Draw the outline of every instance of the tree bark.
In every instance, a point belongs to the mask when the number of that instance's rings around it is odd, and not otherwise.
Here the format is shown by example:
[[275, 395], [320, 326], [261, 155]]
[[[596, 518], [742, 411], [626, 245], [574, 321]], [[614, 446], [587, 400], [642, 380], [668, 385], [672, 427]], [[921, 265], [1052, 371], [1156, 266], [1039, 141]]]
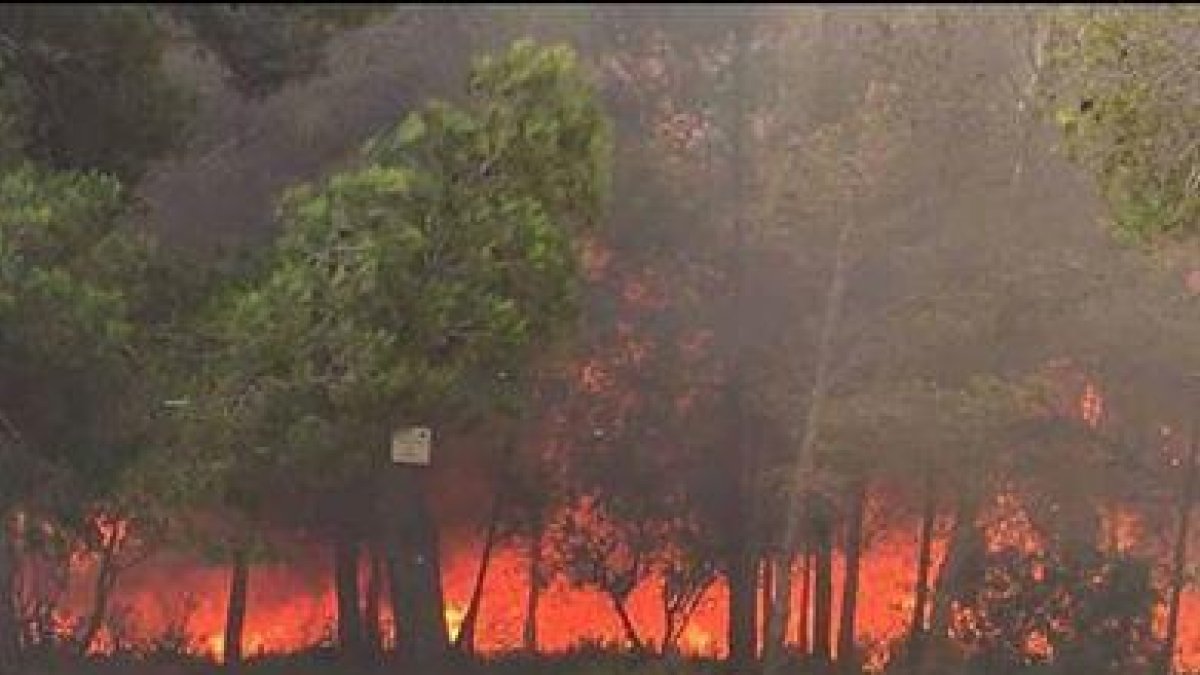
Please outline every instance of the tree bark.
[[1177, 642], [1182, 593], [1186, 582], [1187, 551], [1192, 507], [1195, 496], [1198, 469], [1197, 465], [1200, 460], [1200, 421], [1193, 421], [1189, 452], [1184, 471], [1183, 483], [1180, 498], [1177, 532], [1173, 548], [1173, 555], [1168, 615], [1161, 670], [1164, 675], [1170, 675], [1172, 669]]
[[540, 513], [531, 516], [528, 558], [529, 562], [528, 572], [529, 580], [525, 617], [522, 634], [522, 643], [524, 651], [529, 654], [535, 654], [538, 648], [537, 614], [541, 588], [541, 555], [543, 531], [543, 525]]
[[242, 658], [243, 632], [247, 606], [247, 595], [249, 571], [248, 561], [245, 552], [239, 551], [235, 555], [232, 565], [224, 640], [224, 661], [227, 666], [234, 668], [240, 665]]
[[837, 657], [842, 666], [842, 671], [848, 674], [854, 672], [857, 665], [856, 620], [862, 548], [863, 531], [867, 493], [867, 479], [863, 476], [857, 476], [852, 480], [850, 488], [850, 500], [844, 549], [845, 553], [845, 571], [839, 627]]
[[929, 580], [932, 561], [932, 543], [936, 517], [936, 496], [933, 484], [933, 472], [926, 466], [925, 473], [925, 481], [918, 547], [918, 554], [914, 595], [914, 604], [910, 620], [909, 635], [909, 659], [911, 663], [920, 663], [925, 642], [926, 618], [930, 585]]
[[358, 577], [360, 553], [359, 543], [350, 536], [343, 535], [338, 537], [334, 544], [334, 568], [337, 615], [337, 629], [338, 647], [343, 655], [357, 659], [365, 656], [365, 648], [363, 621], [360, 604], [359, 581]]
[[820, 516], [814, 530], [815, 558], [814, 591], [813, 642], [812, 654], [817, 663], [822, 666], [827, 666], [831, 661], [832, 616], [833, 596], [833, 554], [832, 527], [828, 516]]
[[436, 525], [428, 508], [420, 473], [423, 467], [392, 466], [390, 492], [393, 509], [384, 512], [394, 521], [387, 530], [389, 569], [393, 610], [398, 628], [397, 650], [406, 667], [423, 675], [440, 675], [446, 671], [446, 660], [449, 650], [440, 572]]
[[15, 591], [17, 564], [16, 534], [10, 509], [0, 510], [0, 673], [17, 673], [20, 666], [21, 648], [18, 619], [16, 609]]

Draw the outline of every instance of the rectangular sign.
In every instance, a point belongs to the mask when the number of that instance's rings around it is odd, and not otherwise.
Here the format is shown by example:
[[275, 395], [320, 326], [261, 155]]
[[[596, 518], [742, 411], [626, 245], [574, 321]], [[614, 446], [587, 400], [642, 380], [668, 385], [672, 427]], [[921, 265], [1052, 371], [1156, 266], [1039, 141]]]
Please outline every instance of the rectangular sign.
[[426, 427], [413, 427], [394, 431], [391, 451], [393, 463], [410, 465], [427, 466], [431, 461], [431, 449], [432, 431]]

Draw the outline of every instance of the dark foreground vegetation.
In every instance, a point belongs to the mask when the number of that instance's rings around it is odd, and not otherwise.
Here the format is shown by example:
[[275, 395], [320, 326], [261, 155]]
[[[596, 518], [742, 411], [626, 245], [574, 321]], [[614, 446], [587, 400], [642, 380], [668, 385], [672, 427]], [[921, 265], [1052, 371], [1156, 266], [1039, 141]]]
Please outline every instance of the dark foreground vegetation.
[[[600, 649], [581, 649], [575, 652], [554, 656], [498, 655], [489, 659], [457, 664], [449, 673], [453, 675], [722, 675], [729, 671], [721, 661], [709, 659], [677, 658], [666, 661], [634, 657], [624, 650]], [[224, 669], [210, 662], [198, 659], [160, 657], [153, 659], [124, 661], [117, 659], [94, 662], [50, 665], [31, 668], [28, 675], [206, 675]], [[397, 672], [395, 664], [357, 665], [338, 662], [328, 654], [297, 653], [292, 655], [249, 660], [237, 672], [247, 675], [380, 675]], [[864, 672], [891, 675], [912, 675], [917, 672], [926, 672], [942, 675], [1088, 675], [1088, 668], [1068, 669], [1049, 667], [1031, 667], [1000, 670], [968, 666], [958, 666], [929, 671], [916, 671], [902, 666]], [[858, 670], [823, 670], [799, 658], [789, 658], [783, 664], [789, 673], [817, 674], [834, 672], [844, 675], [858, 675]], [[1180, 675], [1193, 675], [1198, 671], [1179, 670]]]

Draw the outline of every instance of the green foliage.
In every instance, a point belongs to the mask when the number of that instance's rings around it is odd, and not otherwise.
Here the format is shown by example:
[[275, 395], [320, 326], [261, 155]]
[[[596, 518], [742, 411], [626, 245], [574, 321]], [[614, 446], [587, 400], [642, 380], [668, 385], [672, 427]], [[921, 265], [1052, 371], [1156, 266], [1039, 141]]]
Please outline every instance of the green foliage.
[[575, 234], [597, 214], [607, 158], [607, 126], [568, 50], [520, 43], [501, 58], [480, 60], [472, 74], [470, 105], [461, 109], [438, 103], [413, 115], [369, 145], [363, 167], [338, 174], [321, 184], [297, 188], [285, 196], [280, 209], [286, 229], [261, 275], [229, 298], [216, 323], [222, 351], [213, 371], [218, 401], [240, 400], [239, 406], [215, 405], [230, 411], [231, 437], [253, 438], [284, 466], [321, 481], [338, 473], [358, 471], [376, 455], [389, 429], [399, 423], [459, 422], [513, 404], [525, 366], [571, 329], [578, 301]]
[[1195, 131], [1200, 122], [1200, 103], [1196, 97], [1200, 64], [1196, 57], [1200, 14], [1194, 6], [1148, 10], [1137, 8], [1069, 10], [1057, 16], [1046, 52], [1046, 93], [1056, 120], [1064, 133], [1069, 155], [1095, 175], [1120, 233], [1132, 241], [1147, 242], [1166, 236], [1195, 237], [1200, 231], [1200, 150]]
[[60, 169], [99, 169], [127, 179], [139, 177], [148, 159], [156, 157], [174, 147], [183, 127], [189, 103], [183, 91], [168, 78], [161, 65], [166, 42], [150, 6], [112, 5], [73, 7], [43, 5], [9, 5], [0, 11], [0, 106], [19, 147], [26, 155]]
[[[123, 407], [124, 378], [129, 374], [131, 352], [140, 336], [133, 314], [143, 298], [139, 275], [149, 251], [147, 242], [124, 225], [125, 203], [117, 182], [101, 175], [53, 172], [24, 163], [0, 174], [0, 383], [0, 409], [21, 439], [25, 452], [88, 477], [88, 483], [102, 490], [130, 455], [119, 446], [113, 418]], [[20, 495], [33, 486], [15, 486]], [[20, 483], [22, 476], [6, 476]]]

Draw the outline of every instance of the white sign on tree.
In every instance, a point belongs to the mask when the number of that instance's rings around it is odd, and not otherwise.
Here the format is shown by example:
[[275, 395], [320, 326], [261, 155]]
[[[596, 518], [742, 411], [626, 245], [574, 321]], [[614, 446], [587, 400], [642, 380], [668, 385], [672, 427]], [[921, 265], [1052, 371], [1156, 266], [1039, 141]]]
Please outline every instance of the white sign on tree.
[[396, 464], [427, 466], [431, 461], [431, 449], [432, 431], [426, 427], [412, 427], [395, 431], [392, 440], [392, 461]]

